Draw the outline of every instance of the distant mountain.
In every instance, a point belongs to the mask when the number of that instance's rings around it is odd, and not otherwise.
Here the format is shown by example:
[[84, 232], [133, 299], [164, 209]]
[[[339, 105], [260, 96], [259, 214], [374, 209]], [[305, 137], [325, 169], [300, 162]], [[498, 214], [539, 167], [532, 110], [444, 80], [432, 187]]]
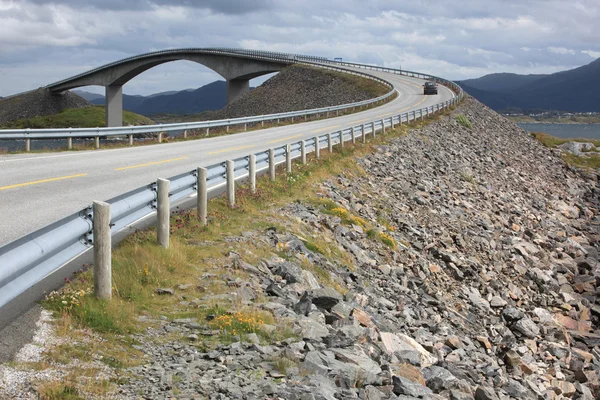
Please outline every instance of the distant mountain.
[[75, 89], [70, 91], [90, 102], [93, 102], [94, 100], [101, 99], [104, 103], [104, 96], [100, 94], [93, 93], [82, 90]]
[[[130, 111], [146, 116], [150, 116], [158, 114], [194, 114], [209, 110], [218, 110], [226, 106], [226, 81], [216, 81], [196, 89], [189, 89], [181, 91], [173, 91], [158, 93], [149, 96], [131, 95], [123, 94], [123, 109]], [[100, 105], [105, 104], [105, 96], [78, 90], [72, 91], [94, 104]]]
[[536, 81], [549, 75], [522, 75], [511, 73], [495, 73], [486, 75], [480, 78], [461, 81], [464, 84], [476, 89], [488, 91], [509, 92], [522, 86]]
[[457, 82], [468, 93], [496, 111], [517, 110], [525, 111], [538, 110], [551, 110], [573, 112], [581, 112], [600, 111], [600, 58], [590, 64], [570, 70], [547, 75], [490, 74], [477, 79], [473, 79]]

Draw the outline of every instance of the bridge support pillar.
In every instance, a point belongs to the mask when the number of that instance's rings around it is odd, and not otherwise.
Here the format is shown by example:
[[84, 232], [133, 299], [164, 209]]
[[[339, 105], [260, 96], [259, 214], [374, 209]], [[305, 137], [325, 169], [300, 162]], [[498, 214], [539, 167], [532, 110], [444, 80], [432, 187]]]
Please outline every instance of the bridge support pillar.
[[122, 86], [106, 86], [106, 127], [119, 127], [123, 125], [123, 103]]
[[227, 81], [227, 104], [231, 104], [234, 101], [246, 93], [250, 90], [249, 79], [232, 79]]

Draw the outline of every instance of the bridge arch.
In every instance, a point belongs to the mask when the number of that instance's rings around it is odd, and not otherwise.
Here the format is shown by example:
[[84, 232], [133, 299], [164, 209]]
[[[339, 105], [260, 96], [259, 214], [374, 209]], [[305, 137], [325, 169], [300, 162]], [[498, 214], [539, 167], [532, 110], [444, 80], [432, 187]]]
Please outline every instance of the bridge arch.
[[205, 66], [221, 75], [227, 82], [227, 100], [228, 104], [249, 91], [249, 81], [259, 76], [276, 72], [293, 63], [294, 60], [282, 58], [277, 60], [272, 60], [242, 54], [219, 52], [209, 49], [178, 49], [145, 54], [115, 62], [47, 86], [53, 92], [61, 92], [79, 87], [94, 85], [104, 86], [106, 90], [106, 126], [122, 126], [123, 97], [122, 88], [125, 83], [142, 73], [154, 67], [171, 61], [186, 60], [195, 62]]

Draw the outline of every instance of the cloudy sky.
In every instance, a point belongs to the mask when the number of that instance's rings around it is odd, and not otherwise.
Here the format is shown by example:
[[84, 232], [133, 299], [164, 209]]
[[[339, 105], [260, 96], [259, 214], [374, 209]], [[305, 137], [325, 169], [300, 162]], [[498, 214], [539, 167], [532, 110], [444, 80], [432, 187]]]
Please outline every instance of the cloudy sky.
[[[315, 55], [426, 72], [452, 79], [472, 78], [495, 72], [548, 73], [584, 65], [600, 57], [600, 0], [463, 0], [459, 2], [444, 0], [254, 0], [0, 0], [0, 97], [45, 85], [113, 61], [146, 52], [170, 48], [191, 47], [239, 47]], [[201, 65], [185, 61], [179, 61], [154, 68], [131, 80], [123, 89], [130, 94], [145, 94], [198, 87], [221, 77]], [[102, 92], [100, 88], [88, 87], [89, 91]]]

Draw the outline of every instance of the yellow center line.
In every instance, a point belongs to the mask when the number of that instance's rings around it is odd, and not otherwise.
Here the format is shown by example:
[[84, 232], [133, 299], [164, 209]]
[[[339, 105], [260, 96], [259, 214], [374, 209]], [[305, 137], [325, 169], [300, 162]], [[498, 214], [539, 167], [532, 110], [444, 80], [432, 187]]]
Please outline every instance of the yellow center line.
[[254, 145], [246, 145], [248, 146], [243, 146], [232, 148], [221, 150], [210, 152], [209, 152], [206, 154], [212, 155], [217, 154], [234, 151], [243, 149], [250, 148], [254, 147]]
[[74, 178], [87, 176], [89, 174], [75, 174], [77, 175], [64, 176], [62, 177], [52, 178], [41, 180], [24, 183], [17, 184], [1, 187], [0, 186], [0, 191], [14, 188], [26, 186], [33, 185], [50, 182]]
[[367, 119], [363, 119], [356, 121], [352, 122], [355, 123], [366, 122], [372, 120], [369, 118], [365, 118]]
[[411, 106], [405, 108], [399, 111], [400, 112], [407, 110], [411, 108], [419, 105], [423, 103], [427, 98], [426, 94], [423, 99], [420, 101]]
[[114, 169], [117, 171], [139, 168], [144, 167], [161, 164], [177, 161], [187, 159], [190, 157], [186, 156], [185, 157], [181, 157], [177, 158], [158, 161], [135, 165], [118, 168]]
[[384, 113], [386, 114], [381, 114], [376, 116], [375, 118], [386, 117], [384, 116], [388, 116], [392, 113]]
[[333, 125], [324, 128], [313, 130], [312, 133], [315, 133], [324, 131], [340, 127], [340, 125]]
[[276, 143], [290, 139], [297, 138], [302, 136], [303, 135], [299, 134], [297, 135], [296, 135], [284, 138], [279, 139], [266, 142], [266, 144]]

